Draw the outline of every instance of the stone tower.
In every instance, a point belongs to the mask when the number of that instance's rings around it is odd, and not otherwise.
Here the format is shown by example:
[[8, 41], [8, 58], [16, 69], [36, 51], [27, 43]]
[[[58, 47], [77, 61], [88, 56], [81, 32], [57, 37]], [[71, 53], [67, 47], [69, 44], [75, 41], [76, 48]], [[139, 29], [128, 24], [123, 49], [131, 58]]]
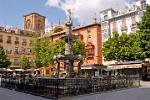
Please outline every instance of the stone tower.
[[40, 34], [40, 35], [44, 34], [45, 30], [45, 16], [43, 16], [37, 13], [31, 13], [24, 16], [24, 30], [29, 31], [36, 32]]

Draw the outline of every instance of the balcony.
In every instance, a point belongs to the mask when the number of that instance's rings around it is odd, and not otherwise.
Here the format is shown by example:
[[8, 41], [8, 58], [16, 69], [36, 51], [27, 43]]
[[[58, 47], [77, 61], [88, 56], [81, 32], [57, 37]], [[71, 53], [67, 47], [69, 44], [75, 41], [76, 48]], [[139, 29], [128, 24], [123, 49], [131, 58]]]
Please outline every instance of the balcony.
[[22, 45], [25, 46], [27, 45], [27, 42], [22, 42]]
[[10, 51], [6, 50], [6, 54], [11, 54], [12, 53], [11, 49]]
[[11, 40], [7, 40], [7, 43], [10, 44], [11, 44]]
[[32, 43], [29, 43], [29, 46], [32, 46]]
[[15, 44], [19, 44], [19, 41], [15, 41]]
[[20, 54], [19, 51], [14, 51], [14, 52], [15, 55], [19, 55]]
[[3, 41], [4, 40], [0, 39], [0, 43], [3, 43]]

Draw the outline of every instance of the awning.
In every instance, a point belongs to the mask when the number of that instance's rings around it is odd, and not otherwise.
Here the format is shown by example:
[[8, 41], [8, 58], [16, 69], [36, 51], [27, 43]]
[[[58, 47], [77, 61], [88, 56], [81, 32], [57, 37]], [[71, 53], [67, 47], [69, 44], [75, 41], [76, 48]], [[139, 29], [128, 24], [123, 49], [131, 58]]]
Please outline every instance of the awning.
[[107, 67], [101, 64], [90, 64], [88, 65], [83, 65], [82, 64], [81, 69], [100, 69], [105, 68]]
[[128, 64], [126, 65], [109, 65], [108, 68], [117, 69], [132, 68], [142, 68], [142, 64]]
[[24, 69], [15, 69], [15, 71], [24, 71]]
[[116, 70], [109, 67], [107, 68], [103, 68], [103, 70], [108, 72]]
[[5, 70], [8, 71], [12, 71], [14, 70], [8, 69]]

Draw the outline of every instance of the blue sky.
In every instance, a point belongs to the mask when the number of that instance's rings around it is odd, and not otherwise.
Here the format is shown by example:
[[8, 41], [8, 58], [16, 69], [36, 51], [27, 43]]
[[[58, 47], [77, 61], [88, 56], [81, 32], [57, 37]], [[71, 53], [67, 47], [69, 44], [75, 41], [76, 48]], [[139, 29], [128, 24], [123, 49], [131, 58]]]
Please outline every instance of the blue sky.
[[58, 23], [59, 16], [61, 18], [61, 22], [64, 22], [65, 18], [66, 18], [65, 13], [61, 10], [58, 9], [58, 8], [45, 6], [45, 4], [47, 0], [1, 0], [0, 3], [0, 25], [4, 26], [8, 25], [6, 26], [11, 26], [15, 27], [13, 26], [22, 27], [23, 25], [23, 15], [27, 14], [31, 12], [37, 12], [47, 17], [47, 18], [50, 24], [52, 22], [54, 23]]
[[[73, 12], [74, 23], [77, 24], [82, 24], [91, 23], [92, 18], [94, 17], [95, 13], [97, 13], [97, 18], [100, 15], [98, 15], [101, 10], [104, 9], [112, 7], [116, 9], [117, 9], [125, 5], [126, 5], [127, 0], [0, 0], [0, 26], [5, 26], [3, 27], [9, 26], [14, 27], [18, 27], [22, 28], [23, 26], [23, 15], [33, 12], [37, 12], [45, 16], [48, 20], [48, 25], [50, 26], [51, 23], [58, 23], [59, 17], [62, 24], [64, 22], [66, 18], [66, 10], [69, 8], [71, 8]], [[133, 0], [128, 0], [131, 1]], [[93, 2], [94, 1], [96, 2]]]

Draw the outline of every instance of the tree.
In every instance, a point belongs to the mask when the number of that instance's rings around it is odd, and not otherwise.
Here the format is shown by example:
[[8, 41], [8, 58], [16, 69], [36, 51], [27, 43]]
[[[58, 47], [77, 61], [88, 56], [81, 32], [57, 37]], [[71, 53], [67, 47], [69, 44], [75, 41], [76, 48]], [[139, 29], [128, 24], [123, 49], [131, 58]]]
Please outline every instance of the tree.
[[137, 34], [133, 33], [132, 33], [129, 35], [125, 34], [127, 33], [121, 33], [123, 34], [119, 36], [117, 33], [114, 33], [114, 36], [106, 41], [105, 43], [104, 41], [103, 50], [103, 54], [105, 59], [108, 60], [123, 60], [121, 61], [128, 60], [133, 60], [142, 59], [143, 56], [141, 55], [142, 51], [142, 50], [139, 46], [137, 38], [138, 38]]
[[72, 43], [73, 47], [73, 54], [76, 55], [80, 55], [85, 56], [85, 43], [77, 39], [75, 39], [75, 41], [74, 39]]
[[141, 53], [143, 60], [145, 58], [149, 58], [150, 56], [150, 5], [147, 5], [146, 10], [146, 11], [143, 16], [142, 19], [142, 20], [139, 24], [138, 26], [139, 30], [138, 32], [137, 30], [138, 39], [137, 37], [139, 45], [142, 50], [142, 53]]
[[[51, 48], [51, 50], [52, 56], [60, 54], [63, 55], [65, 54], [65, 41], [62, 39], [61, 39], [56, 42], [54, 42]], [[72, 41], [72, 47], [74, 56], [75, 55], [79, 55], [79, 54], [83, 56], [85, 55], [85, 46], [84, 42], [81, 41], [77, 39], [76, 39]]]
[[27, 69], [31, 68], [29, 59], [24, 55], [21, 55], [20, 59], [19, 64], [20, 65], [22, 69]]
[[38, 40], [38, 39], [33, 42], [32, 47], [32, 51], [35, 56], [35, 61], [37, 69], [38, 68], [44, 66], [46, 67], [49, 66], [49, 63], [50, 65], [52, 58], [50, 50], [51, 52], [50, 48], [53, 46], [51, 46], [52, 44], [48, 39], [42, 38], [44, 39]]
[[114, 32], [113, 35], [113, 37], [108, 39], [107, 41], [103, 43], [103, 55], [106, 60], [114, 60], [118, 59], [118, 53], [120, 48], [119, 45], [119, 34], [116, 32]]
[[103, 46], [103, 54], [105, 59], [108, 60], [135, 60], [139, 59], [142, 60], [150, 57], [150, 5], [147, 5], [146, 10], [142, 18], [142, 20], [138, 25], [139, 30], [135, 33], [131, 33], [130, 35], [123, 34], [120, 36], [114, 34], [114, 36], [106, 41]]
[[[49, 64], [54, 64], [54, 60], [53, 59], [54, 55], [64, 55], [65, 53], [65, 41], [62, 39], [59, 40], [55, 42], [52, 42], [47, 39], [42, 39], [40, 40], [36, 40], [33, 44], [32, 49], [33, 53], [35, 56], [35, 60], [37, 67], [39, 67], [46, 66], [44, 67], [51, 65]], [[73, 43], [73, 53], [76, 55], [80, 54], [83, 55], [85, 54], [84, 43], [82, 41], [78, 40], [73, 40], [72, 45]]]
[[0, 68], [8, 68], [6, 67], [10, 66], [11, 63], [9, 59], [6, 54], [5, 55], [4, 49], [1, 45], [0, 48]]

